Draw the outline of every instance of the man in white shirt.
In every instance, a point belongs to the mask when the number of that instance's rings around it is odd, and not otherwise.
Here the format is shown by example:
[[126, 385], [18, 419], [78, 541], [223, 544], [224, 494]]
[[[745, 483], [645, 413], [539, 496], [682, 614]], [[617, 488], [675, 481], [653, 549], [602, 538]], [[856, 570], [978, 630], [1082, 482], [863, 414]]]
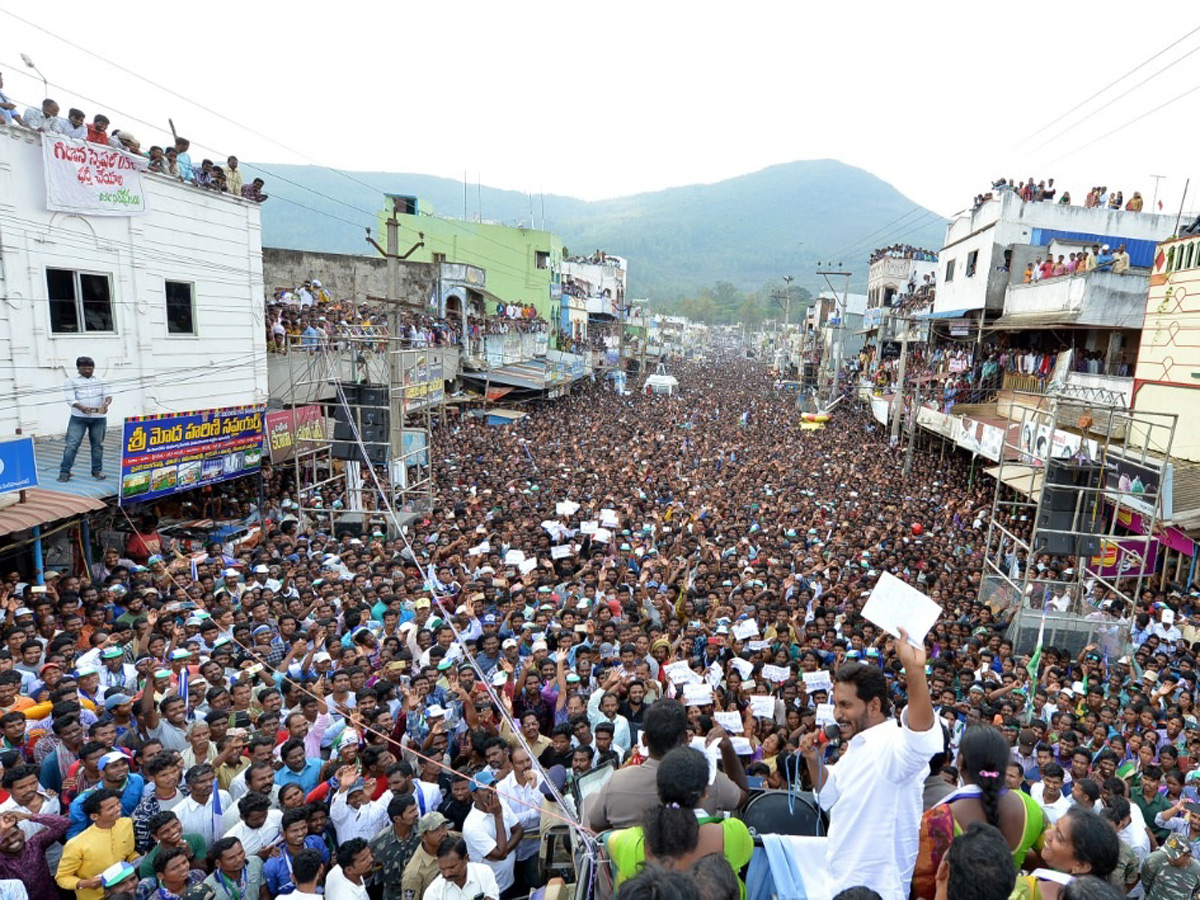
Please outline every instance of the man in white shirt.
[[501, 892], [491, 869], [481, 863], [467, 862], [469, 852], [465, 840], [461, 838], [447, 837], [438, 848], [437, 857], [440, 874], [425, 891], [422, 900], [473, 900], [478, 897], [488, 900], [499, 900]]
[[524, 832], [522, 839], [517, 849], [515, 859], [516, 864], [522, 864], [539, 854], [539, 834], [543, 796], [540, 788], [542, 780], [539, 772], [535, 770], [528, 752], [522, 746], [511, 750], [512, 771], [500, 781], [498, 788], [503, 797], [507, 798], [516, 817]]
[[388, 824], [387, 808], [394, 794], [391, 790], [384, 791], [379, 798], [372, 801], [366, 799], [374, 788], [374, 778], [369, 781], [370, 791], [366, 790], [369, 783], [358, 777], [353, 767], [344, 767], [338, 771], [339, 788], [330, 807], [330, 819], [336, 831], [339, 842], [343, 843], [359, 837], [369, 840]]
[[1049, 763], [1041, 768], [1041, 781], [1033, 783], [1030, 788], [1030, 796], [1042, 809], [1047, 828], [1055, 824], [1072, 805], [1070, 796], [1062, 791], [1065, 773], [1061, 766], [1056, 763]]
[[257, 854], [264, 849], [280, 842], [282, 811], [271, 808], [271, 799], [264, 794], [250, 792], [237, 802], [237, 808], [240, 814], [239, 821], [225, 831], [224, 836], [239, 838], [247, 854]]
[[95, 376], [95, 364], [93, 358], [82, 356], [76, 360], [77, 374], [68, 379], [64, 393], [70, 408], [70, 417], [58, 481], [63, 482], [69, 481], [77, 453], [86, 434], [89, 439], [91, 454], [91, 473], [98, 480], [103, 480], [107, 477], [103, 471], [104, 443], [106, 432], [106, 415], [113, 398], [107, 384]]
[[[216, 775], [213, 766], [201, 762], [188, 770], [185, 777], [189, 796], [173, 808], [182, 825], [185, 834], [197, 834], [205, 840], [206, 846], [210, 846], [223, 835], [220, 829], [222, 813], [234, 803], [229, 794], [222, 790], [215, 790]], [[219, 807], [214, 802], [215, 797]]]
[[368, 900], [368, 893], [365, 884], [365, 877], [375, 864], [368, 842], [361, 838], [353, 838], [340, 844], [337, 854], [338, 865], [333, 867], [327, 875], [324, 895], [327, 900]]
[[918, 831], [922, 808], [922, 785], [931, 757], [944, 751], [942, 732], [936, 720], [925, 674], [926, 649], [913, 646], [902, 628], [896, 652], [904, 667], [908, 702], [899, 723], [892, 714], [887, 680], [880, 667], [852, 662], [836, 670], [833, 698], [837, 723], [851, 732], [850, 744], [835, 766], [822, 766], [823, 747], [818, 744], [819, 731], [805, 735], [800, 744], [820, 803], [831, 815], [826, 858], [833, 896], [851, 886], [868, 884], [885, 900], [907, 899], [918, 846]]
[[517, 817], [491, 786], [496, 782], [490, 770], [482, 770], [472, 779], [470, 785], [475, 804], [464, 821], [462, 832], [471, 859], [482, 863], [491, 869], [501, 893], [513, 885], [516, 855], [525, 831]]

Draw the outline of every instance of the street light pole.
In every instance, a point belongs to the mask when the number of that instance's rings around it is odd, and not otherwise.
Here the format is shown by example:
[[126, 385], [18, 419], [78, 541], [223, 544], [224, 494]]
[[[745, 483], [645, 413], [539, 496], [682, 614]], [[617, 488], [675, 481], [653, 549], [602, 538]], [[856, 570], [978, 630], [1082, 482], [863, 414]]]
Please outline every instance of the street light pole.
[[42, 100], [47, 99], [49, 95], [47, 79], [36, 66], [28, 54], [21, 53], [20, 56], [24, 64], [29, 68], [35, 71], [43, 83], [43, 95]]

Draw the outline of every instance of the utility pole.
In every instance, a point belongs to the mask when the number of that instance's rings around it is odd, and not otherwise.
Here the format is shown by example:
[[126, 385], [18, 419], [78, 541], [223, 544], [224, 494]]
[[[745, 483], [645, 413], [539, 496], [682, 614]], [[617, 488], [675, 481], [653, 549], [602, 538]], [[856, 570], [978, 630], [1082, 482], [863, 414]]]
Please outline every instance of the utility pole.
[[[388, 295], [387, 299], [389, 331], [386, 345], [389, 356], [389, 458], [391, 467], [404, 467], [403, 452], [403, 385], [404, 381], [403, 362], [403, 353], [400, 347], [402, 300], [401, 296], [399, 263], [424, 245], [423, 232], [418, 233], [418, 241], [403, 254], [399, 254], [399, 198], [392, 196], [390, 214], [386, 222], [386, 251], [373, 239], [368, 228], [366, 239], [387, 261]], [[392, 477], [391, 486], [394, 493], [397, 479]], [[432, 453], [431, 448], [426, 447], [426, 453]]]
[[[846, 271], [818, 270], [817, 274], [823, 277], [829, 287], [834, 309], [834, 313], [837, 318], [836, 332], [838, 342], [836, 352], [833, 339], [828, 354], [833, 361], [832, 369], [831, 394], [829, 400], [830, 405], [835, 401], [840, 385], [840, 378], [842, 322], [848, 303], [848, 290], [852, 272]], [[829, 278], [832, 274], [846, 278], [842, 313], [838, 316], [838, 307], [837, 292]]]
[[918, 417], [920, 405], [920, 381], [918, 377], [915, 398], [911, 413], [909, 441], [906, 448], [902, 472], [902, 477], [907, 479], [911, 472], [914, 446], [917, 435]]
[[908, 324], [903, 317], [894, 317], [893, 321], [899, 321], [903, 327], [901, 352], [899, 366], [896, 394], [893, 400], [891, 431], [891, 437], [893, 441], [897, 441], [899, 437], [899, 432], [901, 412], [901, 405], [904, 392], [905, 373], [907, 360]]

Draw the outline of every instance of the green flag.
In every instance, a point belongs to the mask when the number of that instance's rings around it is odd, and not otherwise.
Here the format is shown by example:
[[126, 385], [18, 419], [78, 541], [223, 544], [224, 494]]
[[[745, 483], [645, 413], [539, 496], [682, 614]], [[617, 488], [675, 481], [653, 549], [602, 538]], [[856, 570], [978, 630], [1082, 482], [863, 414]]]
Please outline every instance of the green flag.
[[1042, 654], [1045, 624], [1045, 615], [1043, 615], [1039, 629], [1038, 637], [1035, 649], [1026, 668], [1032, 682], [1037, 682], [1038, 674]]

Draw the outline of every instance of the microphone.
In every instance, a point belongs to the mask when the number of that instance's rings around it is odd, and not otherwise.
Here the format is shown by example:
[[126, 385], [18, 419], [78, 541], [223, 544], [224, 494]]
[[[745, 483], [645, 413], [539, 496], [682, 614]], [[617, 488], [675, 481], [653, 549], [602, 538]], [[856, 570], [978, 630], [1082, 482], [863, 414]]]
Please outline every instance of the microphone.
[[840, 727], [835, 724], [829, 724], [818, 737], [818, 744], [831, 749], [835, 749], [841, 746], [843, 742]]

